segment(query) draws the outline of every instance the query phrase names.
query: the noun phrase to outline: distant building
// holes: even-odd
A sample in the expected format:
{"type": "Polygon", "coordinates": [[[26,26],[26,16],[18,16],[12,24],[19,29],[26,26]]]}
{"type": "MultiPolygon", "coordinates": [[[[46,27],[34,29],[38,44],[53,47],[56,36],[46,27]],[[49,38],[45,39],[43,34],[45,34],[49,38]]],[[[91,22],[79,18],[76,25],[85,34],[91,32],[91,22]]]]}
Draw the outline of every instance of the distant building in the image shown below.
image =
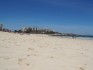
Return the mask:
{"type": "Polygon", "coordinates": [[[44,29],[33,27],[25,27],[19,30],[23,31],[22,32],[26,33],[30,33],[43,34],[49,34],[53,33],[53,30],[49,29],[44,29]]]}

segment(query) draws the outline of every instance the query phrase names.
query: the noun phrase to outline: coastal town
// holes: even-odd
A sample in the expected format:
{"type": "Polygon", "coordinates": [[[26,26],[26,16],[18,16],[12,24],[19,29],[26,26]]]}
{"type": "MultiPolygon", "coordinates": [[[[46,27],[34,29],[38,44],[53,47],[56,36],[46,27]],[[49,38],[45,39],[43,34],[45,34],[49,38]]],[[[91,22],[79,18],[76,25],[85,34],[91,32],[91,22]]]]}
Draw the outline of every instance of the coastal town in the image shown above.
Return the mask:
{"type": "Polygon", "coordinates": [[[17,33],[24,34],[24,33],[27,34],[46,34],[54,36],[62,36],[75,38],[80,37],[87,38],[91,38],[92,40],[93,36],[91,35],[83,35],[71,33],[63,33],[55,31],[51,29],[43,29],[45,28],[41,29],[43,28],[31,27],[24,27],[17,30],[11,30],[3,27],[5,26],[2,24],[0,24],[0,31],[9,32],[17,33]]]}

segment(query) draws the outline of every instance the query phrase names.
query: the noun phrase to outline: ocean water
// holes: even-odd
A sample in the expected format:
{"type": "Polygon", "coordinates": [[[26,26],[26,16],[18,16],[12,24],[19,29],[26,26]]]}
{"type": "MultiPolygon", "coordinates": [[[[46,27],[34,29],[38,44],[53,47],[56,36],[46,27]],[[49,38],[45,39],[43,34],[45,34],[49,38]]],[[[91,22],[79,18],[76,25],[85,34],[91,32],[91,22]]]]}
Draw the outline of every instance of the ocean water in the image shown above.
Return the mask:
{"type": "MultiPolygon", "coordinates": [[[[93,37],[77,37],[72,39],[77,39],[88,40],[93,40],[93,37]]],[[[73,38],[70,36],[57,36],[55,37],[67,38],[73,38]]]]}
{"type": "Polygon", "coordinates": [[[76,37],[79,39],[89,40],[93,40],[93,38],[89,37],[76,37]]]}

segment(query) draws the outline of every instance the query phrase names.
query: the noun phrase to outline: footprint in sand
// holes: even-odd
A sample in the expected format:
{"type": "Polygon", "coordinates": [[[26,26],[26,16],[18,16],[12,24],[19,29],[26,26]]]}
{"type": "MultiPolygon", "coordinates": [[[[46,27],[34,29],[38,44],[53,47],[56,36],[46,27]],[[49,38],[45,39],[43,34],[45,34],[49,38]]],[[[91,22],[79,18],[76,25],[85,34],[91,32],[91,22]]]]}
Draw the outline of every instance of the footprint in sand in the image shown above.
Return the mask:
{"type": "Polygon", "coordinates": [[[83,54],[85,53],[81,52],[82,55],[85,55],[83,54]]]}
{"type": "Polygon", "coordinates": [[[29,66],[30,64],[26,62],[25,61],[26,58],[21,59],[20,57],[18,60],[18,64],[20,65],[24,65],[29,66]]]}
{"type": "Polygon", "coordinates": [[[58,48],[54,48],[52,49],[56,49],[58,48]]]}
{"type": "Polygon", "coordinates": [[[18,64],[21,64],[23,60],[24,59],[18,59],[18,64]]]}
{"type": "Polygon", "coordinates": [[[52,55],[50,58],[54,58],[52,55]]]}
{"type": "Polygon", "coordinates": [[[26,65],[28,66],[31,65],[27,63],[26,65]]]}
{"type": "Polygon", "coordinates": [[[32,48],[27,48],[30,50],[35,50],[32,48]]]}
{"type": "Polygon", "coordinates": [[[11,58],[7,57],[3,59],[8,60],[11,58]]]}
{"type": "Polygon", "coordinates": [[[82,67],[80,67],[80,70],[84,70],[84,68],[82,67]]]}
{"type": "Polygon", "coordinates": [[[3,41],[7,40],[5,39],[1,40],[3,41]]]}
{"type": "Polygon", "coordinates": [[[27,55],[27,57],[31,56],[32,55],[27,55]]]}

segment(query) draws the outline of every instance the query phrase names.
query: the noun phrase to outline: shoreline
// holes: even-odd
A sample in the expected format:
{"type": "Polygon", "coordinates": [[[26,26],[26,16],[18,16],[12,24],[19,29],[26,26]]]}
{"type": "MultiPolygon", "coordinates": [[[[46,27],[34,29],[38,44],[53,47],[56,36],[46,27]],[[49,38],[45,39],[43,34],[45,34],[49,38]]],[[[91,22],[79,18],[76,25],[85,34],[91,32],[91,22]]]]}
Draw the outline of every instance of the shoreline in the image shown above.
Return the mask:
{"type": "MultiPolygon", "coordinates": [[[[34,34],[29,33],[31,34],[27,33],[18,33],[10,32],[6,32],[4,33],[9,33],[22,35],[43,35],[41,36],[45,35],[54,37],[67,38],[72,39],[76,39],[89,40],[93,40],[93,38],[89,37],[77,37],[73,38],[72,36],[65,36],[59,35],[47,34],[38,34],[32,33],[34,34]]],[[[1,30],[0,32],[2,32],[1,30]]]]}

